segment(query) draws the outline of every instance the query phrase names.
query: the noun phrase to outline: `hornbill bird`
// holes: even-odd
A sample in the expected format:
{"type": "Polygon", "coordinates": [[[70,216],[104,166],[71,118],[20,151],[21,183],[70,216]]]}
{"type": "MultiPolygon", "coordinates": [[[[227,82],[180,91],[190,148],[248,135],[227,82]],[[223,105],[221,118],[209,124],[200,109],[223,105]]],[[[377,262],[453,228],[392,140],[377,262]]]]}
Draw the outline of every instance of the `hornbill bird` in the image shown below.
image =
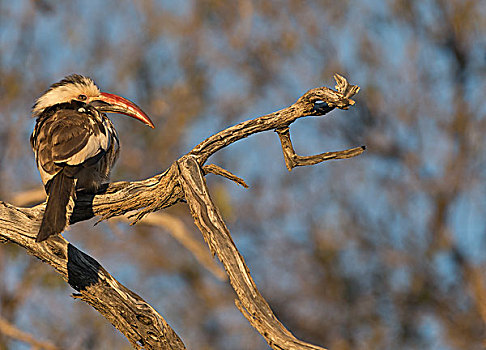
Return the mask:
{"type": "Polygon", "coordinates": [[[154,129],[154,124],[146,114],[134,103],[114,94],[101,92],[92,79],[81,75],[73,74],[50,86],[48,90],[36,100],[32,110],[32,116],[36,118],[36,124],[31,137],[31,145],[35,154],[36,162],[48,197],[47,204],[36,240],[38,242],[46,240],[49,236],[59,234],[67,227],[74,205],[76,190],[83,190],[90,193],[95,193],[101,185],[109,180],[110,172],[119,154],[119,142],[115,128],[104,112],[120,113],[137,119],[154,129]]]}

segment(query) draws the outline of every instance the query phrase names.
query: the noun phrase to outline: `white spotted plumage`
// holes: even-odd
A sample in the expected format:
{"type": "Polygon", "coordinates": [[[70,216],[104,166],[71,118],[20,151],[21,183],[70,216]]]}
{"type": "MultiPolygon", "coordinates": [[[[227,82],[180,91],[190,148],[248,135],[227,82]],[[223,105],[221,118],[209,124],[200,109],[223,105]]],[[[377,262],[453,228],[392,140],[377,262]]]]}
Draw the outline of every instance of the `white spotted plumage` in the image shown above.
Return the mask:
{"type": "Polygon", "coordinates": [[[37,118],[35,127],[31,137],[31,142],[38,168],[48,196],[47,204],[37,238],[38,242],[46,239],[50,236],[61,233],[67,225],[73,208],[76,191],[82,189],[89,192],[97,192],[102,184],[108,181],[111,170],[117,158],[119,150],[119,140],[113,124],[103,112],[124,114],[139,120],[153,128],[154,124],[146,114],[132,102],[116,95],[100,91],[92,79],[79,75],[71,75],[54,84],[38,99],[33,107],[32,115],[37,118]]]}

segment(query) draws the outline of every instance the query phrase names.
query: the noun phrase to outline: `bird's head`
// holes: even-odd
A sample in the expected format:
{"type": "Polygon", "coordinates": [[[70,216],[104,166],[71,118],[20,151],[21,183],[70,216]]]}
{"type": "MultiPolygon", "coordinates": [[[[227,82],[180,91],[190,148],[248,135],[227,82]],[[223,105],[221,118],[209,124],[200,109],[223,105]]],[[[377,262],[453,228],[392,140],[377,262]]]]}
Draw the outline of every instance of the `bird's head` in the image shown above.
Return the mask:
{"type": "Polygon", "coordinates": [[[146,114],[134,103],[122,97],[109,93],[101,92],[92,79],[77,74],[73,74],[52,85],[43,95],[38,98],[32,109],[32,115],[35,117],[39,116],[44,110],[58,104],[67,103],[74,101],[79,101],[89,105],[95,108],[101,112],[110,113],[120,113],[134,118],[139,120],[154,129],[154,124],[146,114]]]}

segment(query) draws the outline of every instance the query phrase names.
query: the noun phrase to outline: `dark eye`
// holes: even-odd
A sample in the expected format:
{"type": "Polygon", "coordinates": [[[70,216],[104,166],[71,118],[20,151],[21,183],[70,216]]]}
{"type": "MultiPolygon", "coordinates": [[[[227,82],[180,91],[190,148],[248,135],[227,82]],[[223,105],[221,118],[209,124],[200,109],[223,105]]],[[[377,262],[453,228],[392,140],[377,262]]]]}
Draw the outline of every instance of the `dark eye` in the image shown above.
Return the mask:
{"type": "Polygon", "coordinates": [[[83,94],[81,94],[76,98],[81,101],[85,101],[87,98],[87,96],[83,94]]]}

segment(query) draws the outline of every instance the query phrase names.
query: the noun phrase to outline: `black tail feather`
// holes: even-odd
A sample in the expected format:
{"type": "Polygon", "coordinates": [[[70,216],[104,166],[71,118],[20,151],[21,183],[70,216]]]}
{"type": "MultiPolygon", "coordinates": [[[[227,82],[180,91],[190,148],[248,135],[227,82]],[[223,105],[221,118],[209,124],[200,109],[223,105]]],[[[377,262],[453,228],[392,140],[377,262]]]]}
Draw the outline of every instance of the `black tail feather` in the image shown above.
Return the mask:
{"type": "Polygon", "coordinates": [[[75,194],[75,178],[66,176],[62,170],[50,181],[48,188],[48,198],[46,207],[39,231],[35,242],[40,242],[45,240],[50,236],[60,234],[66,227],[68,223],[70,212],[69,206],[70,200],[75,194]]]}

